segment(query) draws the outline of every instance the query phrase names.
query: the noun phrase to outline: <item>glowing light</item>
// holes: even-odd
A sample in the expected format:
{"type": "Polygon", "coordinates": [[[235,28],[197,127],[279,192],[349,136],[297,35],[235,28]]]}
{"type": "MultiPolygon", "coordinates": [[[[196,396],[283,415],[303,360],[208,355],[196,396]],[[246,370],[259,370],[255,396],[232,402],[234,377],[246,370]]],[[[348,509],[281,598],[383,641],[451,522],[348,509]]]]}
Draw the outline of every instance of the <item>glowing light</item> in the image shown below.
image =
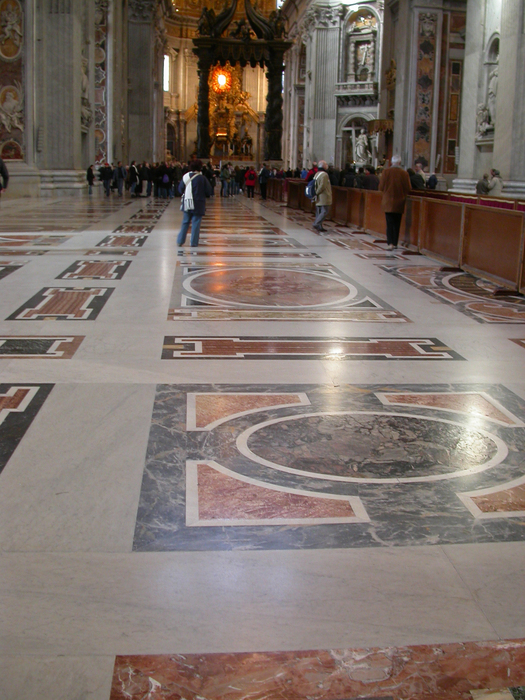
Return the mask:
{"type": "Polygon", "coordinates": [[[223,87],[226,85],[227,79],[225,75],[221,73],[217,77],[218,86],[223,87]]]}

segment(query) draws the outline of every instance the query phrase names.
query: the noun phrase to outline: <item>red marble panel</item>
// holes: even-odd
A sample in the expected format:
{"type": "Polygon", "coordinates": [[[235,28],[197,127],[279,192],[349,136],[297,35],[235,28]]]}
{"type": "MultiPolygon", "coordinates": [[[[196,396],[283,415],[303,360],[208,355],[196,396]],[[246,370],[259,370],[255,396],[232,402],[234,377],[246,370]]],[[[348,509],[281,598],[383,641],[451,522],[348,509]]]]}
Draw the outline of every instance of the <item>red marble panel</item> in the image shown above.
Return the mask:
{"type": "Polygon", "coordinates": [[[477,415],[493,419],[506,425],[516,425],[516,421],[501,411],[489,400],[481,394],[472,394],[466,393],[462,394],[454,393],[416,394],[386,394],[385,397],[389,404],[408,405],[422,406],[432,408],[441,408],[456,411],[460,411],[472,415],[477,415]]]}
{"type": "Polygon", "coordinates": [[[197,468],[198,472],[198,506],[199,520],[234,520],[303,519],[355,517],[355,514],[349,502],[344,500],[319,498],[283,492],[247,483],[226,475],[205,464],[199,464],[197,468]]]}
{"type": "Polygon", "coordinates": [[[186,654],[139,656],[120,656],[116,658],[110,700],[136,700],[153,697],[163,700],[295,700],[341,700],[346,698],[390,696],[397,700],[472,700],[471,690],[500,689],[525,685],[525,642],[521,640],[510,641],[478,642],[397,647],[262,653],[186,654]]]}
{"type": "Polygon", "coordinates": [[[250,410],[267,407],[294,405],[301,402],[299,394],[280,394],[276,395],[260,394],[202,394],[195,397],[195,423],[197,428],[203,428],[217,420],[250,410]]]}
{"type": "Polygon", "coordinates": [[[484,513],[498,512],[505,513],[520,512],[525,511],[525,484],[523,484],[509,489],[505,489],[496,493],[479,496],[471,496],[472,500],[479,509],[484,513]]]}

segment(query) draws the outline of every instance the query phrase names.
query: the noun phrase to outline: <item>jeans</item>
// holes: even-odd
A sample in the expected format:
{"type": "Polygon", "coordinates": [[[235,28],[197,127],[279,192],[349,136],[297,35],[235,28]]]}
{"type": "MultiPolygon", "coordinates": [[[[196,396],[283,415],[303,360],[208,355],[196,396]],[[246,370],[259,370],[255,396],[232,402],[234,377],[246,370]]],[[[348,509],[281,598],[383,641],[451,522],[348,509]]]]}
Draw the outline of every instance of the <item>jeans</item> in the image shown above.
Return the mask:
{"type": "Polygon", "coordinates": [[[110,197],[110,191],[111,181],[109,180],[104,180],[103,183],[106,196],[110,197]]]}
{"type": "Polygon", "coordinates": [[[147,187],[147,192],[146,196],[149,197],[150,197],[152,193],[152,189],[153,183],[151,180],[148,180],[147,187]]]}
{"type": "Polygon", "coordinates": [[[398,242],[401,223],[402,215],[401,213],[387,212],[385,214],[386,222],[386,226],[387,244],[397,247],[398,242]]]}
{"type": "Polygon", "coordinates": [[[222,197],[226,197],[228,196],[229,182],[226,180],[222,180],[221,183],[221,191],[220,196],[222,197]]]}
{"type": "Polygon", "coordinates": [[[183,221],[177,239],[177,246],[183,246],[186,240],[186,236],[191,223],[191,230],[190,247],[198,247],[201,222],[202,220],[202,216],[196,216],[193,211],[185,211],[183,214],[183,221]]]}
{"type": "Polygon", "coordinates": [[[327,215],[329,210],[329,206],[322,205],[320,206],[316,206],[316,217],[314,222],[313,227],[319,230],[322,230],[322,224],[327,215]]]}
{"type": "Polygon", "coordinates": [[[118,196],[122,196],[123,194],[123,190],[124,180],[118,177],[117,182],[118,196]]]}
{"type": "Polygon", "coordinates": [[[93,192],[93,185],[89,184],[88,185],[88,193],[90,196],[93,192]]]}
{"type": "Polygon", "coordinates": [[[137,188],[137,183],[135,182],[131,184],[130,189],[130,194],[133,196],[135,194],[136,186],[137,188]]]}

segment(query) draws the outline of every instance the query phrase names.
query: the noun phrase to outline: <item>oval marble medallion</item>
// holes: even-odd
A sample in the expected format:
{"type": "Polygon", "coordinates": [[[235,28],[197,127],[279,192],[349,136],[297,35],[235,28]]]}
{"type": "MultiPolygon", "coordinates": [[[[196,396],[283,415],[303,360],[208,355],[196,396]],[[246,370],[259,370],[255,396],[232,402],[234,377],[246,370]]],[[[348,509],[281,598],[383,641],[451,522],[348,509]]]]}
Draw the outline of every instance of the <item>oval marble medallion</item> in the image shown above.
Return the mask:
{"type": "Polygon", "coordinates": [[[356,412],[307,414],[272,420],[251,428],[239,436],[237,444],[240,451],[258,463],[285,471],[331,480],[376,482],[395,481],[431,481],[453,478],[484,470],[502,461],[507,453],[506,445],[501,439],[479,428],[472,428],[447,420],[391,413],[356,412]]]}
{"type": "Polygon", "coordinates": [[[250,267],[252,268],[218,269],[194,275],[185,284],[187,289],[202,298],[228,304],[268,307],[303,308],[324,306],[343,302],[356,296],[357,292],[356,288],[340,279],[333,278],[310,271],[291,270],[262,267],[250,267]]]}

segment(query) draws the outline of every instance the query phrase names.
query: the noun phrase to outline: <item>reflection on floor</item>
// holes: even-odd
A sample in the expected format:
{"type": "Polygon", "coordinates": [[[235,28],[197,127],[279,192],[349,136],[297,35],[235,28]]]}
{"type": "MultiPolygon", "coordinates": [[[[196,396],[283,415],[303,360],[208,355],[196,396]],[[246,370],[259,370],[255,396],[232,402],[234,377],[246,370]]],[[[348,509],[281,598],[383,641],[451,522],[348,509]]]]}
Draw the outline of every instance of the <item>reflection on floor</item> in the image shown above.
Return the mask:
{"type": "Polygon", "coordinates": [[[354,228],[332,225],[324,237],[310,230],[312,217],[277,203],[218,197],[210,201],[198,249],[175,245],[182,214],[176,201],[95,196],[2,204],[0,233],[0,592],[3,613],[0,631],[0,700],[112,700],[156,698],[195,700],[510,699],[525,699],[525,380],[523,374],[525,306],[522,297],[493,297],[494,284],[401,249],[390,253],[382,240],[354,228]]]}

